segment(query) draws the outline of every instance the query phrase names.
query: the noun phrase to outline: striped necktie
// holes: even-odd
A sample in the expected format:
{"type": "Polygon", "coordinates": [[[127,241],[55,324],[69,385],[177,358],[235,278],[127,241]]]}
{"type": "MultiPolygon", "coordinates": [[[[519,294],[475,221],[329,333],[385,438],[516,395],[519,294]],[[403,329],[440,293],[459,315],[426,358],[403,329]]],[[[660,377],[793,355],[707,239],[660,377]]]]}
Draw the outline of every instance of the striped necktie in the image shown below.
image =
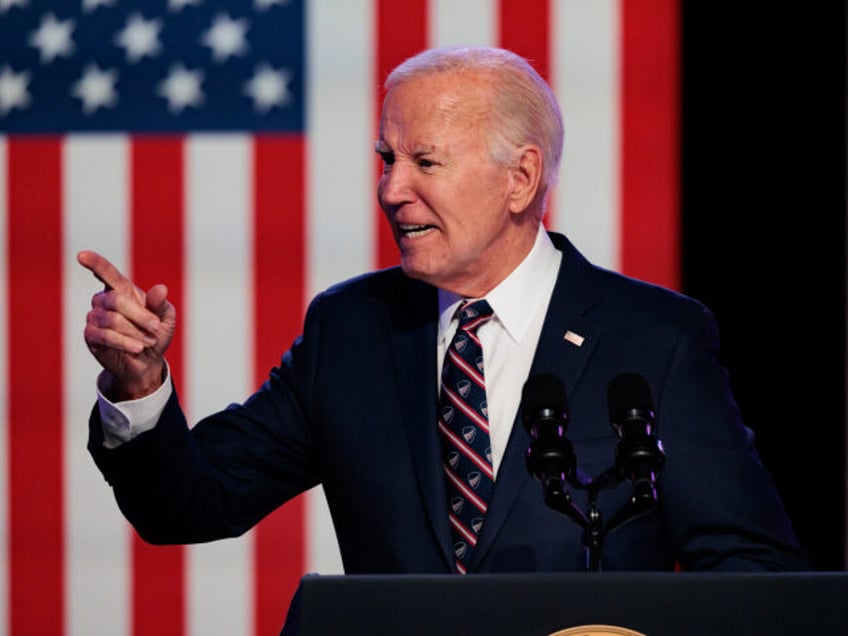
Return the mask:
{"type": "Polygon", "coordinates": [[[476,333],[477,329],[491,318],[493,311],[485,299],[471,303],[463,302],[458,309],[459,325],[444,359],[442,374],[438,428],[441,434],[450,526],[452,530],[456,570],[461,574],[465,574],[481,529],[494,484],[482,348],[476,333]]]}

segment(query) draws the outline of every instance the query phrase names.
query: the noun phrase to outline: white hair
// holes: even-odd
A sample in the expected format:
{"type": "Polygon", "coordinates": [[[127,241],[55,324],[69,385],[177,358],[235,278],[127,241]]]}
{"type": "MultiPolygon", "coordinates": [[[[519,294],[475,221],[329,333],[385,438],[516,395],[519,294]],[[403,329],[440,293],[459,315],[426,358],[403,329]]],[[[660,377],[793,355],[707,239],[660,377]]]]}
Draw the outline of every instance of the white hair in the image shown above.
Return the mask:
{"type": "Polygon", "coordinates": [[[493,78],[489,117],[490,121],[490,152],[494,161],[505,166],[514,166],[515,149],[526,144],[535,144],[542,150],[543,170],[540,192],[541,196],[555,183],[562,154],[564,131],[559,105],[551,88],[526,59],[508,50],[492,47],[447,47],[427,50],[404,61],[389,74],[385,82],[387,91],[400,84],[414,79],[442,73],[481,72],[489,74],[493,78]]]}

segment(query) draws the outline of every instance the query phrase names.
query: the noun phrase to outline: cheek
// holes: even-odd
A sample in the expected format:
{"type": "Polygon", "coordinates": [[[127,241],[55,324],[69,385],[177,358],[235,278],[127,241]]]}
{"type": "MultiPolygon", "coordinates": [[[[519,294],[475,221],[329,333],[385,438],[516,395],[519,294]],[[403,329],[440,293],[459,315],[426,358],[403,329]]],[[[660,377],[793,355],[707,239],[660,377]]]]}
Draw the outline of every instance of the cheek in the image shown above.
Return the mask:
{"type": "Polygon", "coordinates": [[[487,167],[481,167],[469,174],[456,189],[456,195],[460,197],[468,204],[473,204],[476,209],[492,211],[505,207],[508,183],[502,171],[487,167]]]}

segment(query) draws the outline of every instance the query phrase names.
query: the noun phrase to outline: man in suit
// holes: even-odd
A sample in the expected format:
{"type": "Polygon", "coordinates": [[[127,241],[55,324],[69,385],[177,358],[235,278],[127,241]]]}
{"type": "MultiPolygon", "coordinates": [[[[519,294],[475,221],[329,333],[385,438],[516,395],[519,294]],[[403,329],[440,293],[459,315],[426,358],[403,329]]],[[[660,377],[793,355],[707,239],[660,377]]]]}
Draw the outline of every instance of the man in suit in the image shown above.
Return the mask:
{"type": "MultiPolygon", "coordinates": [[[[261,389],[248,399],[187,428],[163,358],[175,328],[176,312],[161,284],[143,293],[98,254],[83,251],[77,258],[106,285],[93,299],[85,330],[86,342],[104,369],[98,381],[100,395],[91,420],[90,452],[112,486],[121,509],[145,540],[155,543],[197,542],[238,535],[296,494],[320,483],[326,492],[347,573],[417,573],[563,571],[585,569],[584,533],[578,526],[545,505],[540,487],[524,467],[529,437],[518,419],[522,385],[531,374],[552,373],[567,386],[572,440],[580,470],[593,477],[613,464],[618,437],[609,422],[606,392],[610,380],[623,371],[642,375],[651,389],[667,461],[658,482],[657,509],[612,531],[605,539],[601,561],[605,570],[799,569],[806,565],[772,482],[760,462],[732,398],[725,371],[719,366],[717,329],[710,312],[692,299],[594,267],[562,236],[545,232],[541,224],[547,192],[557,173],[563,138],[561,116],[552,91],[525,60],[507,51],[486,48],[429,50],[403,63],[389,77],[376,149],[384,163],[377,194],[400,251],[401,265],[333,286],[312,301],[300,336],[261,389]],[[440,376],[458,368],[478,383],[486,397],[470,410],[440,376]],[[457,354],[456,333],[479,344],[478,373],[457,354]],[[472,421],[453,433],[449,420],[458,408],[472,421]],[[485,307],[481,326],[467,327],[462,311],[476,314],[485,307]],[[484,442],[479,450],[459,439],[466,436],[484,442]],[[477,503],[478,484],[490,491],[477,503]]],[[[610,516],[631,497],[628,483],[600,492],[600,508],[610,516]]],[[[585,492],[573,492],[578,508],[587,505],[585,492]]]]}

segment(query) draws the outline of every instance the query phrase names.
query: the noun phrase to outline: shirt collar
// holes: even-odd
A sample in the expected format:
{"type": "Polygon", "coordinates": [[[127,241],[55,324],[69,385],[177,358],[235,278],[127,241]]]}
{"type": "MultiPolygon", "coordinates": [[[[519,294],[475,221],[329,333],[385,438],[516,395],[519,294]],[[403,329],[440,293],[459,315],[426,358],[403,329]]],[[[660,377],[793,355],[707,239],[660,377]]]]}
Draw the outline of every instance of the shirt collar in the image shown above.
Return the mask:
{"type": "MultiPolygon", "coordinates": [[[[494,311],[494,319],[500,322],[508,334],[515,342],[520,343],[528,328],[536,305],[542,303],[547,304],[550,299],[538,293],[539,288],[545,288],[544,281],[553,281],[556,277],[561,259],[561,252],[556,249],[541,223],[532,249],[521,263],[485,297],[494,311]]],[[[466,299],[454,293],[438,289],[439,307],[439,319],[438,342],[443,341],[459,304],[466,299]]]]}

